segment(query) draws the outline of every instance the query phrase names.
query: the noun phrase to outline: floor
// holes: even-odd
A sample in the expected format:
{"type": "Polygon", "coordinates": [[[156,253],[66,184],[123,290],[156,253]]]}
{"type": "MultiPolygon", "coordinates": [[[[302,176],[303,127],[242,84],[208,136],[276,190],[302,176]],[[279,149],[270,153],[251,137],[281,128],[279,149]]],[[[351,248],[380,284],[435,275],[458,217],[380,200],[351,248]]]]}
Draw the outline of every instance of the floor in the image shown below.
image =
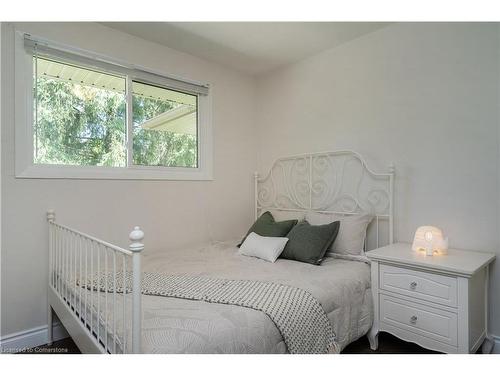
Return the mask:
{"type": "MultiPolygon", "coordinates": [[[[383,332],[379,334],[379,348],[376,352],[370,349],[368,340],[365,336],[347,346],[342,353],[345,354],[434,354],[438,353],[422,348],[415,344],[403,341],[387,333],[383,332]]],[[[79,354],[80,352],[71,338],[69,338],[56,342],[51,346],[44,345],[24,352],[26,354],[79,354]]]]}
{"type": "Polygon", "coordinates": [[[432,351],[421,347],[413,343],[406,342],[386,332],[379,332],[379,347],[377,351],[371,351],[367,337],[365,336],[350,344],[343,350],[342,354],[439,354],[438,352],[432,351]]]}
{"type": "Polygon", "coordinates": [[[62,340],[54,342],[52,346],[45,345],[23,351],[18,354],[82,354],[74,342],[71,338],[67,338],[62,340]]]}

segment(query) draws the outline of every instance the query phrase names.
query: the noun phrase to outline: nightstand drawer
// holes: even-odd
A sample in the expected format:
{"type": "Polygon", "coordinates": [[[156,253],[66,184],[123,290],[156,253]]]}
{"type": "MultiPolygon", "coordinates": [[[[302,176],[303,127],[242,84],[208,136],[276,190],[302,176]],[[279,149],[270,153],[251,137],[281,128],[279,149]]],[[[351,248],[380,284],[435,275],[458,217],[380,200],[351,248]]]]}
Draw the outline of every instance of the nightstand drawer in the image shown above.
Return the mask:
{"type": "Polygon", "coordinates": [[[397,267],[381,264],[380,267],[380,279],[379,281],[381,289],[414,297],[424,300],[452,307],[457,307],[457,279],[453,277],[418,271],[401,267],[397,267]]]}
{"type": "Polygon", "coordinates": [[[447,311],[437,309],[393,297],[380,294],[380,321],[392,326],[408,331],[421,336],[453,346],[457,346],[457,337],[458,333],[457,322],[457,314],[447,311]]]}

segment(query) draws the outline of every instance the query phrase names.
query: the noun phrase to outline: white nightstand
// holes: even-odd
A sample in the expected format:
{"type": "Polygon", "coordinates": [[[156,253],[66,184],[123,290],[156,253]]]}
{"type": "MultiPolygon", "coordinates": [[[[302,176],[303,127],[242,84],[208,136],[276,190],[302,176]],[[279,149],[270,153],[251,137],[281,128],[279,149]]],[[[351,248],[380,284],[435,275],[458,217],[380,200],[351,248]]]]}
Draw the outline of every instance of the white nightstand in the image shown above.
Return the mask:
{"type": "Polygon", "coordinates": [[[371,274],[374,303],[374,324],[368,335],[372,351],[378,348],[378,331],[386,331],[406,341],[414,342],[429,349],[447,353],[474,353],[484,341],[483,352],[490,352],[493,346],[493,341],[487,334],[488,314],[488,289],[489,265],[495,258],[494,254],[470,251],[449,250],[447,255],[426,256],[424,252],[413,252],[410,244],[398,243],[373,250],[366,253],[371,262],[371,274]]]}

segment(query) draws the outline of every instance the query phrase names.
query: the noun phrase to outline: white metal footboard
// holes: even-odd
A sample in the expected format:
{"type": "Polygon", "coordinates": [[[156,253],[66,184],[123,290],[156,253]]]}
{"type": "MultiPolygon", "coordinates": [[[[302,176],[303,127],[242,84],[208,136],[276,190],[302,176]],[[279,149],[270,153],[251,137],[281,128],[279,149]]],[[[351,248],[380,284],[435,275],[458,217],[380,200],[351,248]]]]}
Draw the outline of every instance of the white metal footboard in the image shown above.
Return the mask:
{"type": "Polygon", "coordinates": [[[132,242],[128,250],[111,244],[60,224],[56,223],[54,210],[48,210],[47,215],[49,226],[49,243],[48,320],[49,327],[48,340],[52,344],[52,313],[55,312],[82,352],[91,353],[141,353],[141,251],[145,248],[141,242],[145,234],[136,226],[129,236],[132,242]],[[94,283],[103,274],[109,275],[112,284],[110,290],[102,290],[98,287],[94,288],[94,283]],[[132,290],[126,286],[126,272],[132,272],[132,290]]]}

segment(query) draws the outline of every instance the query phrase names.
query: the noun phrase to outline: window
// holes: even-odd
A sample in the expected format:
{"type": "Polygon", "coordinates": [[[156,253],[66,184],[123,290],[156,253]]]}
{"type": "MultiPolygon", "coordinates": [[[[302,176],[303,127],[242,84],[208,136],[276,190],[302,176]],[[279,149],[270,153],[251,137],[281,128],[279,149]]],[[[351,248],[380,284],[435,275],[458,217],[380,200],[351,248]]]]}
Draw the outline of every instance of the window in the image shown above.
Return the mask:
{"type": "Polygon", "coordinates": [[[34,163],[39,164],[122,167],[126,166],[126,115],[125,78],[57,61],[34,56],[34,121],[33,125],[34,163]]]}
{"type": "Polygon", "coordinates": [[[132,84],[133,98],[132,108],[133,112],[133,165],[139,165],[172,166],[197,168],[197,96],[174,91],[163,88],[134,81],[132,84]]]}
{"type": "Polygon", "coordinates": [[[187,179],[211,179],[211,132],[208,87],[164,76],[140,69],[129,67],[122,63],[111,62],[102,57],[58,46],[22,35],[16,47],[16,65],[25,69],[16,69],[16,95],[24,95],[23,106],[16,104],[16,112],[22,123],[16,122],[16,173],[17,177],[64,178],[187,179]]]}

